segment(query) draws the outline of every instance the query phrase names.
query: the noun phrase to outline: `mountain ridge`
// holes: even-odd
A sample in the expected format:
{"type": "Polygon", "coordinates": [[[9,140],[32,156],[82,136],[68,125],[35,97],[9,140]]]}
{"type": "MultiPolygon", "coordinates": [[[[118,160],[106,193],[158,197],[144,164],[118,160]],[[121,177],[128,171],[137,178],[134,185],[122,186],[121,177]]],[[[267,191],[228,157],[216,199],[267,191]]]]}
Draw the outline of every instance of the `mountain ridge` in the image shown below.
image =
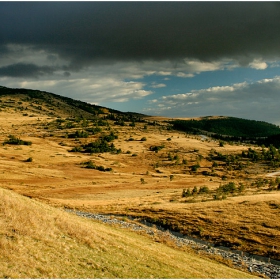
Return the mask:
{"type": "MultiPolygon", "coordinates": [[[[106,115],[110,113],[120,115],[130,115],[138,117],[143,116],[148,116],[139,113],[131,112],[123,112],[113,109],[89,103],[79,100],[68,97],[63,96],[53,93],[45,91],[29,89],[21,88],[11,88],[0,86],[0,97],[14,97],[17,95],[23,95],[20,102],[27,101],[31,101],[36,99],[41,100],[36,102],[38,105],[43,105],[39,103],[45,103],[43,112],[51,115],[52,116],[54,115],[55,107],[60,110],[63,115],[74,116],[78,116],[88,118],[94,118],[99,115],[102,116],[106,115]],[[65,105],[69,106],[68,109],[65,105]],[[24,95],[27,98],[23,98],[24,95]]],[[[42,106],[37,106],[35,112],[42,110],[42,106]]],[[[22,106],[18,109],[24,110],[22,106]]],[[[22,105],[21,103],[17,105],[22,105]]]]}

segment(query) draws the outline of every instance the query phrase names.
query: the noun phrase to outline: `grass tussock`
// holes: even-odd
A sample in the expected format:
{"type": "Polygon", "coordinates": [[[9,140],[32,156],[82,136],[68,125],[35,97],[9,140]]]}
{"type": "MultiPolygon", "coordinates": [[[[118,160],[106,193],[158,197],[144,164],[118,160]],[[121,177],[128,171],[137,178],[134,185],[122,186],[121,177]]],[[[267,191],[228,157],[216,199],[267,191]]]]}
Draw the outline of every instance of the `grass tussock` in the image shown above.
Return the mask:
{"type": "Polygon", "coordinates": [[[251,278],[251,275],[230,268],[211,260],[206,260],[186,252],[178,251],[163,244],[154,242],[150,239],[132,232],[84,219],[19,195],[11,191],[0,189],[0,278],[226,278],[251,278]]]}

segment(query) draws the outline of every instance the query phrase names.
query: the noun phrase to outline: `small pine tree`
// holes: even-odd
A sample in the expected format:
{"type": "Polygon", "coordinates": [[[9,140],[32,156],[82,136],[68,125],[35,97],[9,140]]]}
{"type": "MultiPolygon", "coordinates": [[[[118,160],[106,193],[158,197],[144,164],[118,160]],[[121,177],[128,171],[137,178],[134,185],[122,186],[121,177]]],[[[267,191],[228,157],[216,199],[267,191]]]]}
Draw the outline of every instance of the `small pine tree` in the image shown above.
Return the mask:
{"type": "Polygon", "coordinates": [[[193,195],[198,193],[198,190],[196,186],[195,186],[192,191],[192,193],[193,195]]]}
{"type": "Polygon", "coordinates": [[[186,189],[183,189],[182,196],[183,197],[187,197],[191,196],[191,193],[189,187],[186,191],[186,189]]]}

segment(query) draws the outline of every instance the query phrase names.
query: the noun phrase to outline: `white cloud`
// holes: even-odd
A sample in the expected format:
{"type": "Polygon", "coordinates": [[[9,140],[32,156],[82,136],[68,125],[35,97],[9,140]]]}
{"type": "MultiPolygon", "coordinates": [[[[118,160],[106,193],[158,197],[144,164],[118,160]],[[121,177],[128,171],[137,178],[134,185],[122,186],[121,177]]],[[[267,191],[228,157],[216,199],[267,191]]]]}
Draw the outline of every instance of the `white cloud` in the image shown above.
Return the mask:
{"type": "Polygon", "coordinates": [[[228,86],[218,86],[202,89],[180,94],[166,96],[157,99],[157,103],[153,105],[154,112],[159,115],[183,117],[194,117],[210,115],[217,115],[232,116],[266,121],[280,125],[279,111],[280,97],[280,76],[269,79],[265,79],[252,83],[239,83],[228,86]]]}
{"type": "Polygon", "coordinates": [[[199,73],[209,71],[214,71],[226,69],[231,69],[237,67],[237,63],[235,61],[227,59],[224,59],[215,61],[207,62],[196,60],[189,59],[185,59],[185,63],[187,68],[190,73],[199,73]]]}
{"type": "MultiPolygon", "coordinates": [[[[157,73],[158,75],[167,76],[172,75],[172,72],[170,71],[158,71],[157,73]]],[[[164,78],[167,79],[169,78],[164,78]]]]}
{"type": "MultiPolygon", "coordinates": [[[[49,66],[57,69],[52,75],[48,75],[37,78],[18,78],[0,77],[0,85],[11,87],[19,87],[43,90],[96,104],[111,102],[126,102],[132,100],[138,100],[150,96],[151,100],[147,104],[146,112],[150,111],[156,114],[171,116],[230,115],[245,117],[250,114],[251,118],[275,121],[278,117],[280,98],[280,77],[262,80],[254,83],[242,83],[225,86],[214,86],[184,93],[161,97],[153,96],[154,91],[146,88],[154,89],[165,88],[172,82],[161,83],[164,81],[169,81],[174,77],[191,78],[203,72],[212,71],[228,70],[236,67],[240,67],[237,61],[227,59],[205,62],[188,58],[183,61],[175,63],[170,61],[143,61],[138,63],[134,62],[120,62],[104,64],[100,63],[80,69],[73,70],[67,68],[68,62],[54,53],[34,49],[30,46],[8,45],[9,49],[14,55],[1,57],[0,67],[16,63],[32,63],[39,66],[49,66]],[[144,78],[153,76],[155,83],[145,82],[144,78]],[[65,75],[65,71],[70,71],[69,76],[65,75]]],[[[258,57],[245,65],[255,69],[265,69],[269,67],[276,67],[279,63],[275,61],[264,61],[258,57]]]]}
{"type": "Polygon", "coordinates": [[[185,78],[190,78],[194,77],[194,74],[190,73],[187,73],[179,72],[175,75],[178,77],[185,78]]]}
{"type": "Polygon", "coordinates": [[[160,83],[158,83],[160,84],[153,82],[151,86],[149,87],[156,88],[161,88],[166,87],[166,84],[160,83]]]}
{"type": "Polygon", "coordinates": [[[267,63],[263,61],[260,59],[254,59],[250,64],[249,62],[249,66],[252,68],[259,70],[263,70],[267,68],[268,67],[267,63]]]}
{"type": "MultiPolygon", "coordinates": [[[[141,99],[155,92],[146,89],[146,84],[138,80],[153,75],[166,76],[162,78],[167,81],[171,76],[188,77],[193,77],[195,72],[200,71],[207,71],[217,69],[225,62],[202,63],[195,61],[174,64],[173,62],[167,61],[144,61],[140,63],[124,62],[119,62],[112,64],[99,64],[76,70],[69,70],[69,74],[65,76],[65,69],[67,62],[58,57],[55,53],[48,53],[42,50],[34,50],[31,46],[10,45],[9,47],[13,52],[15,57],[15,61],[7,59],[10,63],[17,62],[27,63],[27,62],[42,66],[52,66],[57,68],[53,75],[43,76],[39,79],[35,78],[10,78],[2,77],[0,81],[2,81],[2,85],[13,87],[21,87],[44,90],[65,96],[82,100],[91,103],[114,102],[124,102],[133,99],[141,99]]],[[[155,83],[150,86],[155,89],[166,87],[166,83],[155,83]]]]}

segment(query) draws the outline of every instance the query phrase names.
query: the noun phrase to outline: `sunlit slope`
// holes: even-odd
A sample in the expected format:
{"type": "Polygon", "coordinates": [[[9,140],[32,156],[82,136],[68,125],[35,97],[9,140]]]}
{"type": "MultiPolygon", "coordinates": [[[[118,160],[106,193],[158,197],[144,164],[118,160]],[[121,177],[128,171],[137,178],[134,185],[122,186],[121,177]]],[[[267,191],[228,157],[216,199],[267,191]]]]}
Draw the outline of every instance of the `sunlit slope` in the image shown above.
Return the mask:
{"type": "Polygon", "coordinates": [[[0,278],[152,278],[248,278],[253,276],[204,259],[197,256],[170,248],[165,245],[155,242],[148,238],[126,230],[112,227],[71,215],[62,210],[56,209],[6,190],[0,189],[0,278]]]}

